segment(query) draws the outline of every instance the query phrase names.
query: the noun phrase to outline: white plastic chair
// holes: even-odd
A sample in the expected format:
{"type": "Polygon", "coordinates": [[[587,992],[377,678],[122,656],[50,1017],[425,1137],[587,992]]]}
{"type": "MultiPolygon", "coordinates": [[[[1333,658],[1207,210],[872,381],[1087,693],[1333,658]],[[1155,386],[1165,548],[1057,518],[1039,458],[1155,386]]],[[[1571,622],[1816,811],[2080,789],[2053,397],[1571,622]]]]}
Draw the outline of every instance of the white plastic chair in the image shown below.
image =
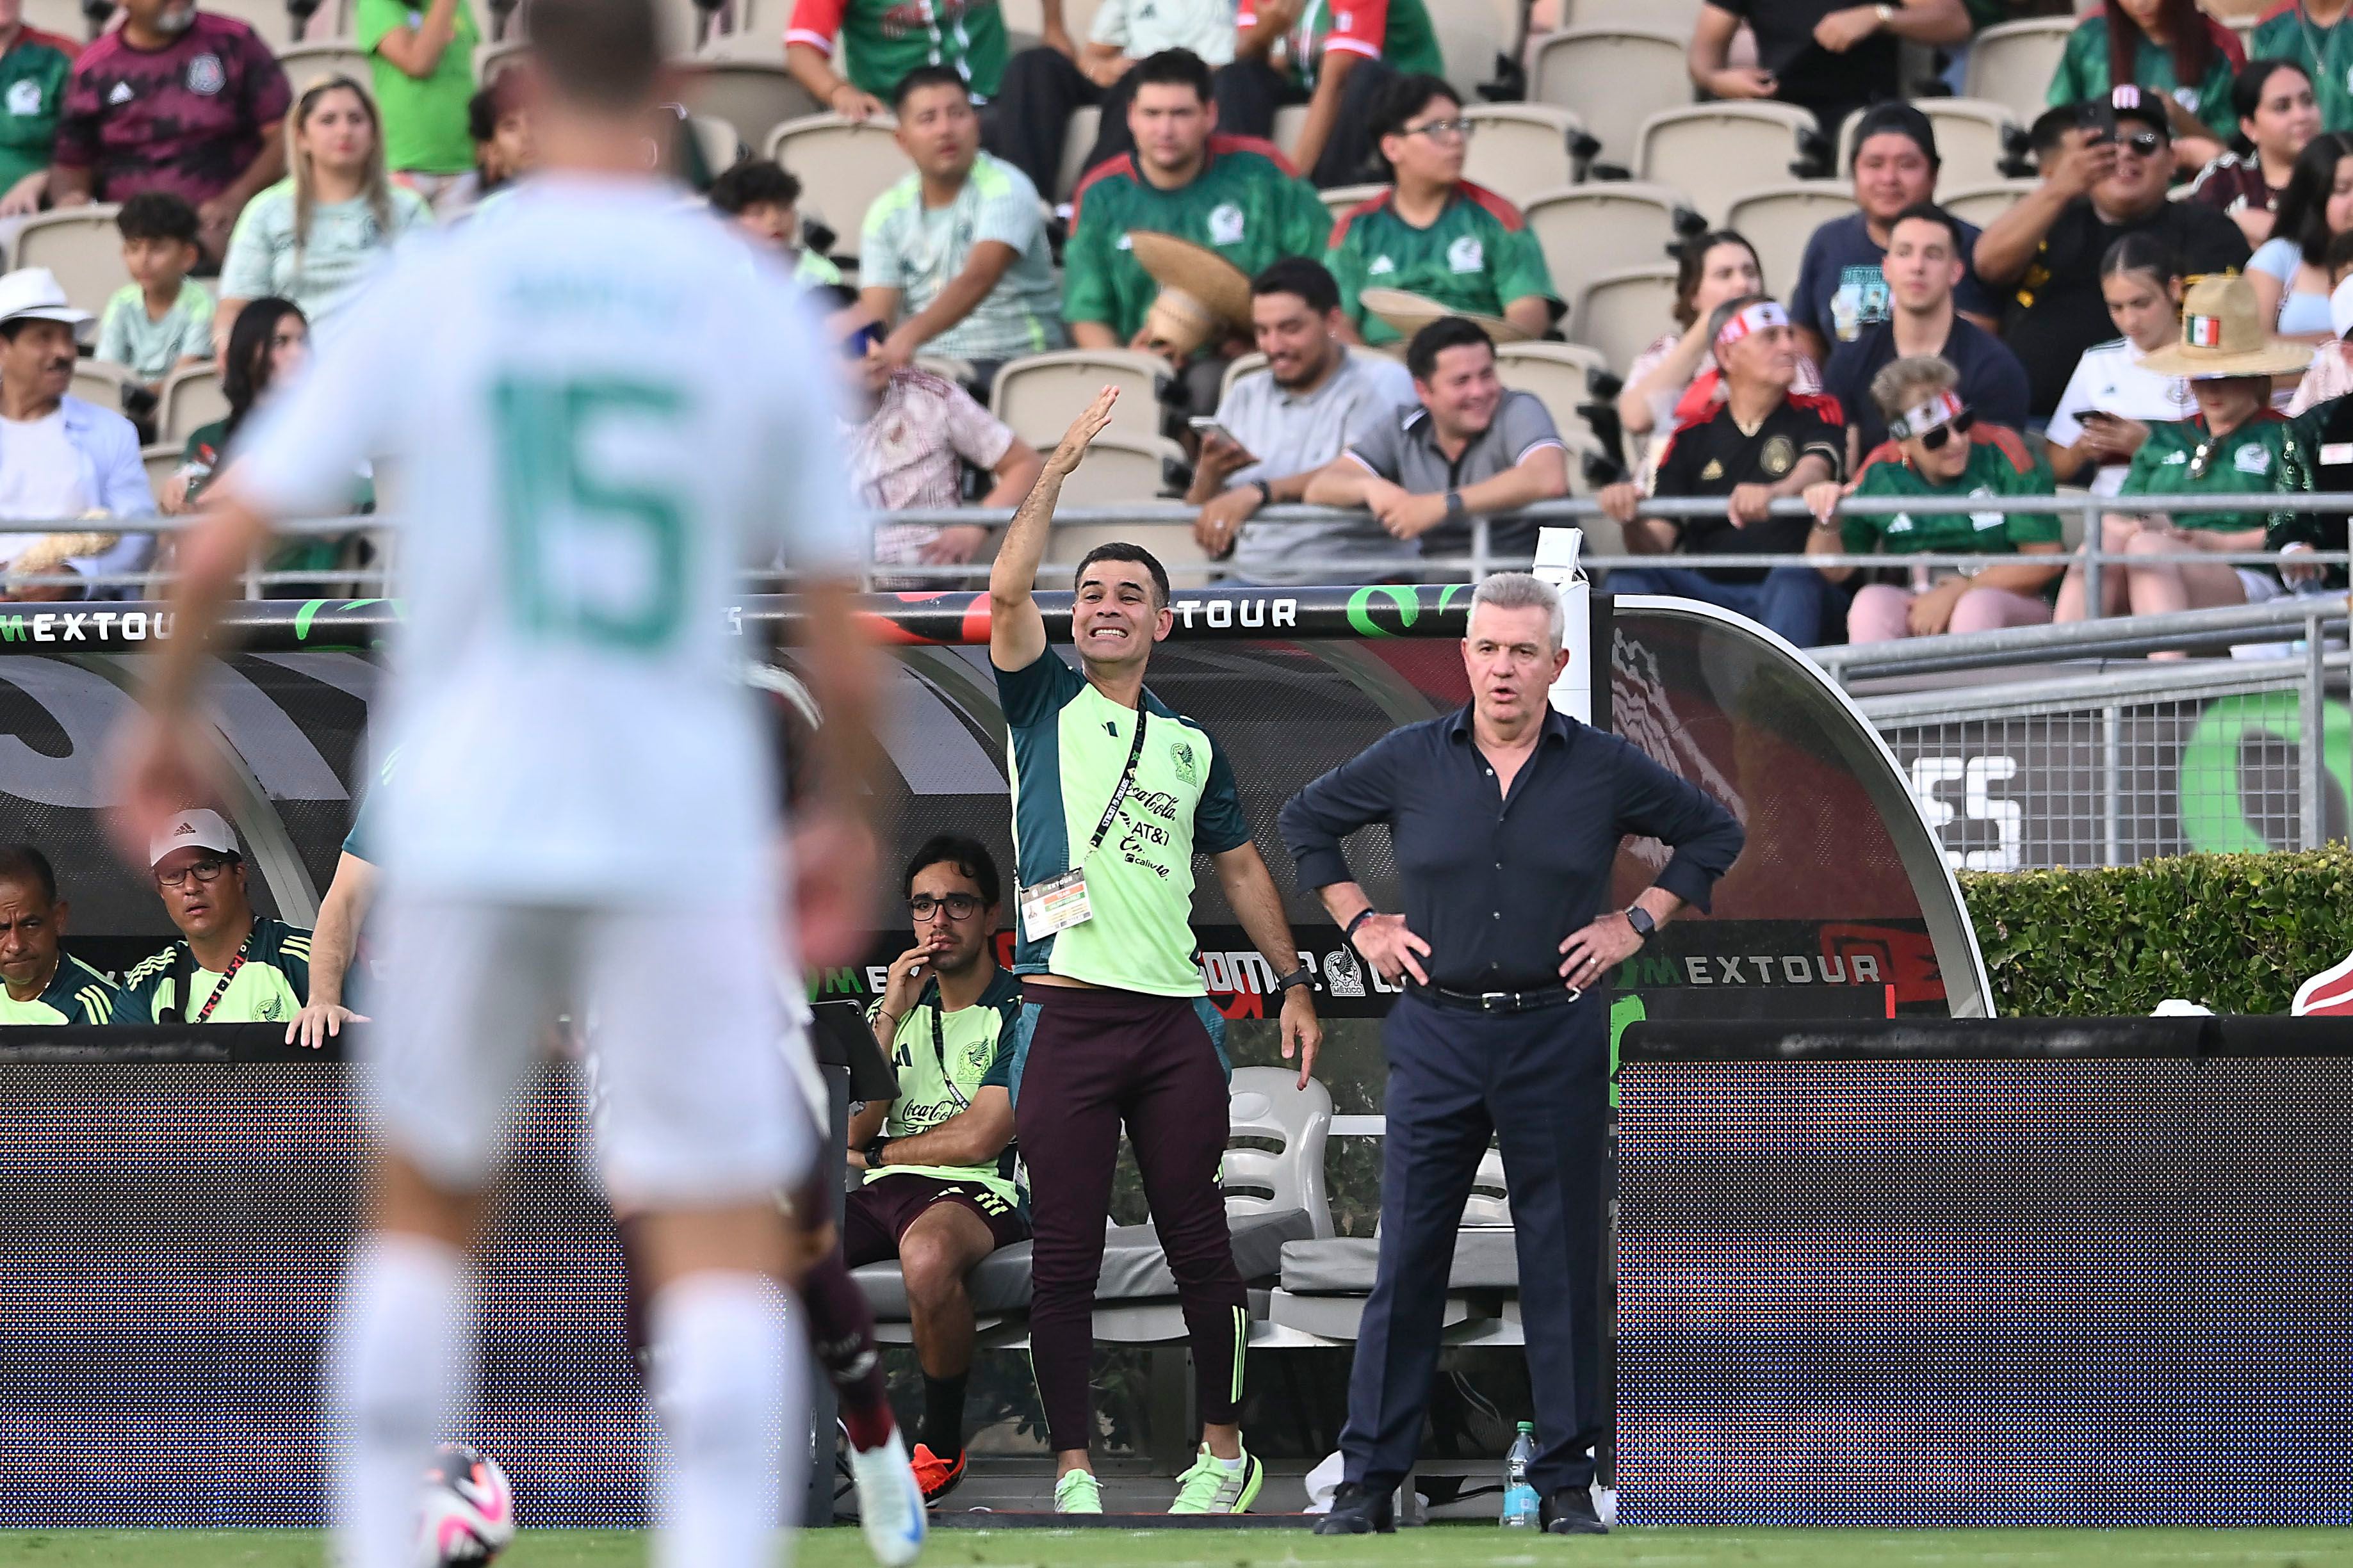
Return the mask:
{"type": "Polygon", "coordinates": [[[1229,1141],[1220,1173],[1229,1214],[1238,1215],[1303,1209],[1311,1215],[1318,1239],[1335,1234],[1325,1184],[1324,1155],[1333,1110],[1332,1097],[1323,1082],[1311,1079],[1303,1090],[1291,1070],[1261,1067],[1236,1068],[1229,1084],[1229,1141]],[[1273,1141],[1281,1146],[1272,1152],[1237,1140],[1273,1141]]]}
{"type": "Polygon", "coordinates": [[[1613,371],[1622,375],[1643,349],[1672,326],[1677,272],[1675,266],[1625,268],[1598,277],[1588,286],[1569,321],[1572,340],[1601,351],[1613,371]]]}
{"type": "Polygon", "coordinates": [[[1050,451],[1075,418],[1104,384],[1119,384],[1122,395],[1114,407],[1108,430],[1138,437],[1157,437],[1161,434],[1160,389],[1171,377],[1166,363],[1156,356],[1125,351],[1069,350],[1014,359],[1000,370],[992,389],[992,410],[997,417],[1041,451],[1050,451]]]}
{"type": "Polygon", "coordinates": [[[156,418],[159,444],[184,446],[188,437],[202,426],[228,416],[229,405],[215,366],[206,364],[185,367],[174,373],[164,384],[156,418]]]}
{"type": "Polygon", "coordinates": [[[2045,108],[2048,89],[2078,18],[2049,17],[1999,24],[1975,35],[1964,74],[1964,98],[1996,102],[2007,107],[2020,124],[2031,123],[2045,108]]]}
{"type": "Polygon", "coordinates": [[[1692,102],[1693,90],[1686,65],[1687,36],[1654,26],[1575,27],[1548,36],[1537,48],[1531,72],[1531,100],[1568,108],[1601,143],[1600,158],[1626,168],[1634,168],[1641,124],[1654,112],[1692,102]]]}
{"type": "Polygon", "coordinates": [[[1556,105],[1515,103],[1467,105],[1463,114],[1477,127],[1467,149],[1464,176],[1520,205],[1538,193],[1575,183],[1577,175],[1569,139],[1586,132],[1577,115],[1556,105]]]}

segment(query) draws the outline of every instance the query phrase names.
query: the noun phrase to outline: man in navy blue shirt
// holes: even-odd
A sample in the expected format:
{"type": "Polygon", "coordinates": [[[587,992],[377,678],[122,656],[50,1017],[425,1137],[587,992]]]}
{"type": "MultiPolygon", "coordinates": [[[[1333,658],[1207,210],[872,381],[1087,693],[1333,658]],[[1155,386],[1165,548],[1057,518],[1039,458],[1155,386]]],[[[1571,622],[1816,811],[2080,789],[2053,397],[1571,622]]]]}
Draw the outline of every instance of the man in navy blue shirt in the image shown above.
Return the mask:
{"type": "Polygon", "coordinates": [[[1741,848],[1744,835],[1727,810],[1624,742],[1550,710],[1546,692],[1566,665],[1560,605],[1552,588],[1523,573],[1488,577],[1474,593],[1462,653],[1473,697],[1469,709],[1399,730],[1306,786],[1280,814],[1302,886],[1314,889],[1356,950],[1387,980],[1409,982],[1384,1024],[1387,1125],[1378,1269],[1357,1338],[1342,1448],[1345,1473],[1319,1534],[1393,1530],[1389,1497],[1414,1462],[1436,1365],[1450,1263],[1470,1185],[1491,1137],[1499,1134],[1509,1179],[1539,1452],[1528,1470],[1553,1533],[1602,1533],[1589,1494],[1599,1422],[1599,1268],[1602,1235],[1608,1040],[1605,976],[1688,904],[1702,907],[1741,848]],[[1341,840],[1371,823],[1388,824],[1403,888],[1403,913],[1381,913],[1350,873],[1341,840]],[[1628,833],[1655,837],[1673,849],[1668,866],[1628,910],[1602,910],[1619,844],[1628,833]]]}
{"type": "Polygon", "coordinates": [[[1887,438],[1886,423],[1869,390],[1876,373],[1900,357],[1941,357],[1959,373],[1958,397],[1983,420],[2021,431],[2029,415],[2030,391],[2026,371],[2015,354],[1996,336],[1959,316],[1955,290],[1964,279],[1968,237],[1959,222],[1931,203],[1908,208],[1893,225],[1883,265],[1893,313],[1836,351],[1825,370],[1824,387],[1845,413],[1850,443],[1847,472],[1858,472],[1862,458],[1887,438]]]}

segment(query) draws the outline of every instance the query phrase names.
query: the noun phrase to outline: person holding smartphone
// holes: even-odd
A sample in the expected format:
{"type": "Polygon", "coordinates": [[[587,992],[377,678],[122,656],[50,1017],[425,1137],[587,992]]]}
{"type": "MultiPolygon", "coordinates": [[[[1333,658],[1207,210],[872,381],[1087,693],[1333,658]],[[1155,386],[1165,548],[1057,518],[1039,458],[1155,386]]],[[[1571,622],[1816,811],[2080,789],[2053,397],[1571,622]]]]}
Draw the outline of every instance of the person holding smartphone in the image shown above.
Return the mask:
{"type": "Polygon", "coordinates": [[[2197,411],[2186,378],[2148,370],[2145,356],[2171,346],[2179,332],[2182,282],[2178,266],[2160,240],[2147,234],[2131,234],[2114,242],[2101,263],[2100,288],[2119,337],[2085,350],[2046,429],[2049,465],[2061,483],[2083,483],[2087,473],[2092,491],[2105,497],[2118,494],[2132,457],[2147,440],[2152,425],[2186,419],[2197,411]]]}

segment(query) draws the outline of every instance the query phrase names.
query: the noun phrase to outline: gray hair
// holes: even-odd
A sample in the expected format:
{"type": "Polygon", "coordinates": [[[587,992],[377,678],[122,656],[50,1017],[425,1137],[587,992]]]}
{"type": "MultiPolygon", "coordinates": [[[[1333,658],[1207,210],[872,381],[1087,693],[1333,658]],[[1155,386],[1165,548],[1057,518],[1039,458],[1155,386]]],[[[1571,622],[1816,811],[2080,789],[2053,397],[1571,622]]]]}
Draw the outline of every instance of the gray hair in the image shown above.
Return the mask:
{"type": "Polygon", "coordinates": [[[1551,651],[1557,652],[1563,645],[1565,634],[1565,616],[1558,594],[1553,586],[1530,574],[1518,572],[1494,574],[1482,580],[1475,589],[1471,606],[1472,612],[1482,605],[1504,610],[1540,607],[1546,611],[1551,651]]]}

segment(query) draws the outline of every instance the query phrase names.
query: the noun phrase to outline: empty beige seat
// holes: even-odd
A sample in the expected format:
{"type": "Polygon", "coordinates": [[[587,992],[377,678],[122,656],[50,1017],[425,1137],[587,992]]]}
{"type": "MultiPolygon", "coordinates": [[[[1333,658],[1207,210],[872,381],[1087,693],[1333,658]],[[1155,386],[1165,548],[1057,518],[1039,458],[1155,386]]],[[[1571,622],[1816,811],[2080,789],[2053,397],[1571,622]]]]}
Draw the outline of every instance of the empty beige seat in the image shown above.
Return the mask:
{"type": "MultiPolygon", "coordinates": [[[[299,26],[283,0],[208,0],[205,9],[248,24],[274,51],[280,51],[296,41],[299,26]]],[[[79,37],[87,36],[87,25],[66,35],[79,37]]],[[[321,6],[322,11],[332,12],[332,4],[321,6]]]]}
{"type": "Polygon", "coordinates": [[[174,373],[164,383],[156,419],[159,443],[181,446],[197,428],[227,417],[230,409],[215,367],[198,364],[174,373]]]}
{"type": "Polygon", "coordinates": [[[1766,290],[1785,297],[1795,286],[1806,245],[1820,224],[1852,215],[1856,209],[1849,184],[1824,181],[1789,183],[1755,192],[1734,202],[1725,225],[1748,239],[1759,257],[1766,290]]]}
{"type": "Polygon", "coordinates": [[[1444,77],[1467,103],[1475,102],[1480,85],[1498,79],[1499,58],[1514,46],[1518,31],[1515,18],[1507,18],[1501,7],[1488,0],[1439,0],[1427,7],[1441,51],[1444,77]]]}
{"type": "Polygon", "coordinates": [[[1600,351],[1613,371],[1622,375],[1634,359],[1659,336],[1675,326],[1672,314],[1678,269],[1673,265],[1629,268],[1602,275],[1589,283],[1568,322],[1572,340],[1600,351]]]}
{"type": "Polygon", "coordinates": [[[1602,28],[1606,27],[1671,30],[1688,36],[1696,24],[1704,0],[1562,0],[1559,30],[1602,28]]]}
{"type": "Polygon", "coordinates": [[[279,50],[279,61],[297,99],[313,84],[336,75],[348,78],[372,92],[371,69],[366,54],[347,43],[330,41],[299,44],[279,50]]]}
{"type": "Polygon", "coordinates": [[[707,35],[694,51],[700,60],[725,63],[744,63],[782,67],[786,58],[781,31],[765,28],[755,31],[745,30],[714,31],[707,35]]]}
{"type": "Polygon", "coordinates": [[[180,468],[185,448],[184,444],[158,441],[141,448],[142,466],[151,487],[160,505],[168,488],[176,482],[174,478],[180,468]]]}
{"type": "Polygon", "coordinates": [[[1286,105],[1278,110],[1273,121],[1269,140],[1288,158],[1296,143],[1299,135],[1305,126],[1308,111],[1305,105],[1286,105]]]}
{"type": "MultiPolygon", "coordinates": [[[[1086,459],[1064,485],[1060,503],[1066,506],[1096,506],[1155,501],[1171,494],[1169,464],[1184,461],[1183,447],[1164,437],[1107,431],[1090,447],[1086,459]]],[[[1052,556],[1074,563],[1090,544],[1082,545],[1071,554],[1061,555],[1068,530],[1057,529],[1052,556]]],[[[1139,525],[1130,523],[1110,528],[1104,538],[1129,537],[1139,525]]],[[[1184,535],[1190,538],[1188,523],[1184,535]]]]}
{"type": "Polygon", "coordinates": [[[766,143],[766,155],[790,170],[802,183],[801,214],[818,218],[838,232],[841,247],[854,253],[868,209],[888,189],[913,169],[894,136],[895,122],[880,117],[860,124],[829,113],[791,121],[778,127],[766,143]]]}
{"type": "Polygon", "coordinates": [[[122,242],[114,223],[119,208],[114,205],[94,204],[37,215],[26,220],[16,237],[10,260],[11,268],[46,267],[56,275],[72,306],[99,314],[110,295],[131,281],[122,258],[122,242]]]}
{"type": "Polygon", "coordinates": [[[1639,153],[1639,134],[1645,119],[1662,110],[1691,103],[1694,94],[1685,62],[1688,36],[1655,26],[1578,27],[1554,34],[1542,41],[1531,68],[1531,99],[1568,108],[1601,143],[1601,159],[1630,170],[1639,153]]]}
{"type": "Polygon", "coordinates": [[[1122,390],[1108,430],[1137,438],[1157,438],[1161,434],[1160,388],[1171,378],[1167,363],[1155,355],[1124,351],[1071,350],[1016,359],[1001,368],[992,389],[991,407],[997,417],[1041,451],[1051,451],[1076,416],[1105,384],[1117,384],[1122,390]]]}
{"type": "Polygon", "coordinates": [[[1735,200],[1759,188],[1789,184],[1800,152],[1799,135],[1816,127],[1811,113],[1793,106],[1762,102],[1720,103],[1659,112],[1645,121],[1639,136],[1638,170],[1643,179],[1683,191],[1710,223],[1720,223],[1735,200]]]}
{"type": "Polygon", "coordinates": [[[1687,202],[1678,193],[1662,186],[1622,182],[1597,182],[1541,194],[1527,202],[1523,211],[1545,254],[1557,297],[1574,302],[1588,284],[1600,275],[1633,267],[1652,267],[1667,262],[1677,238],[1678,214],[1689,211],[1687,202]]]}
{"type": "Polygon", "coordinates": [[[2036,188],[2039,182],[2032,179],[2012,179],[1969,185],[1939,192],[1937,201],[1953,216],[1982,229],[2009,210],[2018,200],[2036,188]]]}
{"type": "Polygon", "coordinates": [[[1095,146],[1101,129],[1101,108],[1090,104],[1074,110],[1068,124],[1057,173],[1056,189],[1039,194],[1050,204],[1065,203],[1087,172],[1086,160],[1095,146]]]}
{"type": "Polygon", "coordinates": [[[2077,19],[2069,17],[2045,17],[1996,25],[1977,34],[1971,45],[1964,79],[1964,96],[1969,100],[1989,100],[2006,106],[2020,124],[2030,124],[2045,108],[2048,89],[2077,19]]]}
{"type": "Polygon", "coordinates": [[[714,175],[733,166],[745,156],[745,150],[731,123],[713,116],[696,114],[688,117],[688,127],[700,151],[705,167],[714,175]]]}
{"type": "Polygon", "coordinates": [[[1229,363],[1220,383],[1220,405],[1241,379],[1250,375],[1265,372],[1269,364],[1268,356],[1263,353],[1254,352],[1238,356],[1229,363]]]}
{"type": "Polygon", "coordinates": [[[84,358],[77,361],[72,373],[69,390],[72,395],[111,411],[121,412],[121,388],[138,379],[130,366],[105,360],[84,358]]]}
{"type": "Polygon", "coordinates": [[[1465,107],[1465,115],[1477,127],[1467,149],[1464,176],[1521,205],[1535,194],[1574,183],[1577,176],[1569,140],[1586,133],[1576,115],[1556,105],[1540,104],[1482,104],[1465,107]]]}
{"type": "Polygon", "coordinates": [[[90,22],[78,0],[23,0],[22,21],[26,26],[79,42],[89,38],[90,31],[90,22]]]}
{"type": "Polygon", "coordinates": [[[1521,342],[1496,345],[1497,373],[1506,388],[1532,393],[1544,402],[1568,448],[1568,468],[1572,493],[1583,495],[1592,488],[1587,481],[1584,458],[1602,452],[1601,444],[1592,430],[1584,407],[1596,401],[1589,380],[1594,373],[1612,370],[1599,350],[1579,343],[1521,342]]]}
{"type": "Polygon", "coordinates": [[[683,78],[682,92],[691,111],[718,118],[733,125],[741,142],[747,147],[765,147],[775,130],[788,121],[814,115],[820,108],[803,87],[787,74],[781,63],[767,66],[743,61],[685,60],[674,62],[683,78]]]}

